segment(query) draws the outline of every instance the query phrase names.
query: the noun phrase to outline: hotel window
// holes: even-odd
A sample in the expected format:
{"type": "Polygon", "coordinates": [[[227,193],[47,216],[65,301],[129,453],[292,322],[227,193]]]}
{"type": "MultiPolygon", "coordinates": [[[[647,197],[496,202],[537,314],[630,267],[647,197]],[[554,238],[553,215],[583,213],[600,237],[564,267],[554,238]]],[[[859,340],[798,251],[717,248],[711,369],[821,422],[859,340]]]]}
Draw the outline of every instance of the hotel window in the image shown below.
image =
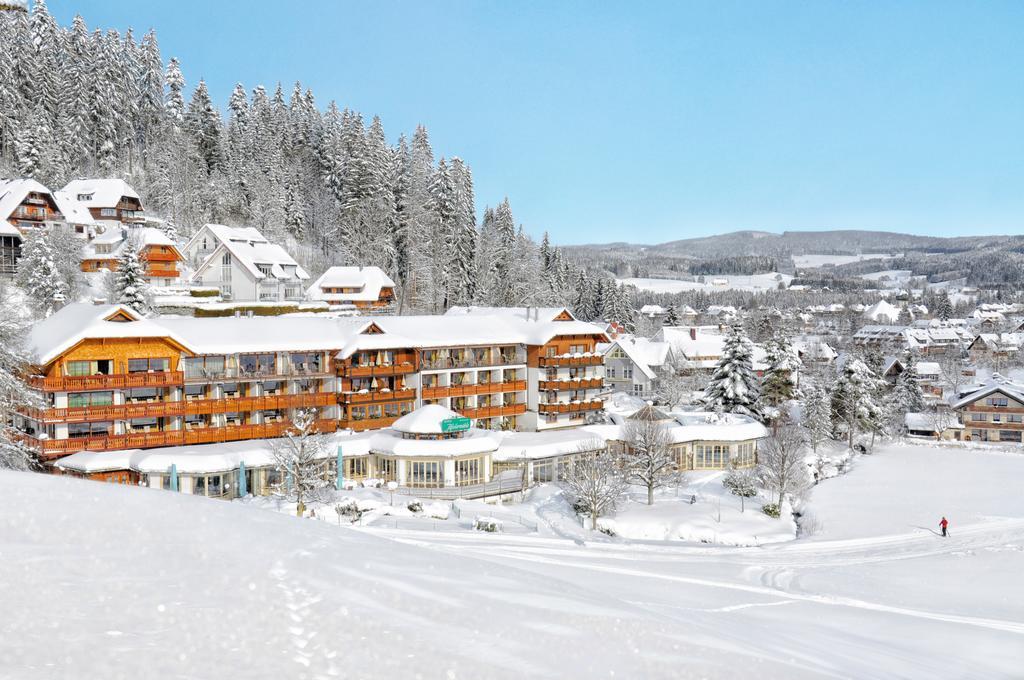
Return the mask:
{"type": "Polygon", "coordinates": [[[457,486],[461,486],[477,484],[482,482],[480,458],[474,458],[472,459],[455,461],[455,482],[457,486]]]}
{"type": "Polygon", "coordinates": [[[101,217],[117,217],[117,210],[114,208],[101,208],[101,217]]]}
{"type": "Polygon", "coordinates": [[[128,373],[153,372],[167,372],[169,365],[169,359],[165,358],[137,358],[128,360],[128,373]]]}
{"type": "Polygon", "coordinates": [[[1003,442],[1021,442],[1021,432],[1016,430],[999,430],[999,440],[1003,442]]]}
{"type": "Polygon", "coordinates": [[[270,352],[265,354],[244,354],[239,356],[239,364],[240,370],[245,374],[273,374],[275,371],[275,355],[270,352]]]}
{"type": "Polygon", "coordinates": [[[68,425],[68,434],[69,438],[76,438],[100,436],[105,436],[109,434],[112,428],[112,423],[108,421],[103,422],[79,423],[72,423],[68,425]]]}
{"type": "Polygon", "coordinates": [[[293,353],[290,358],[293,369],[297,372],[320,372],[321,360],[321,353],[293,353]]]}
{"type": "Polygon", "coordinates": [[[427,488],[436,488],[442,486],[443,482],[441,463],[437,461],[412,461],[408,462],[409,472],[408,486],[412,487],[427,488]]]}
{"type": "Polygon", "coordinates": [[[975,422],[987,422],[988,418],[987,419],[987,414],[981,413],[971,413],[971,420],[975,422]]]}
{"type": "Polygon", "coordinates": [[[201,384],[191,384],[189,385],[185,385],[185,396],[187,400],[198,399],[206,399],[206,386],[201,384]]]}
{"type": "Polygon", "coordinates": [[[344,479],[360,480],[365,479],[367,475],[367,457],[360,457],[358,458],[343,458],[344,470],[344,479]]]}
{"type": "Polygon", "coordinates": [[[695,469],[720,469],[724,468],[727,461],[728,453],[728,447],[716,444],[717,445],[698,445],[696,448],[695,465],[695,469]]]}
{"type": "Polygon", "coordinates": [[[549,346],[545,348],[545,357],[555,357],[557,354],[557,347],[549,346]]]}
{"type": "Polygon", "coordinates": [[[193,495],[213,497],[218,497],[223,495],[227,492],[228,482],[227,475],[210,475],[193,477],[193,495]]]}
{"type": "Polygon", "coordinates": [[[162,398],[164,393],[163,389],[155,388],[132,388],[124,391],[125,399],[127,403],[151,402],[162,398]]]}
{"type": "Polygon", "coordinates": [[[377,462],[377,477],[385,481],[394,481],[396,478],[396,464],[394,459],[378,457],[377,462]]]}
{"type": "Polygon", "coordinates": [[[282,414],[280,410],[265,410],[261,412],[262,417],[262,421],[265,423],[278,422],[283,420],[282,414]]]}
{"type": "Polygon", "coordinates": [[[233,382],[229,383],[225,383],[221,384],[221,391],[223,396],[228,397],[235,397],[239,396],[239,386],[237,382],[233,382]]]}
{"type": "Polygon", "coordinates": [[[398,417],[399,413],[399,405],[394,402],[384,404],[383,409],[384,416],[390,418],[394,418],[398,417]]]}
{"type": "Polygon", "coordinates": [[[132,419],[128,421],[128,425],[129,431],[136,432],[160,431],[161,429],[159,418],[153,418],[148,418],[132,419]]]}
{"type": "Polygon", "coordinates": [[[107,406],[113,405],[113,392],[106,391],[104,392],[95,392],[69,393],[68,398],[68,407],[107,406]]]}
{"type": "Polygon", "coordinates": [[[67,364],[67,371],[69,376],[108,375],[112,373],[112,360],[95,360],[93,361],[69,361],[67,364]]]}
{"type": "Polygon", "coordinates": [[[282,381],[264,381],[261,383],[262,387],[262,393],[265,395],[276,395],[282,392],[282,381]]]}
{"type": "Polygon", "coordinates": [[[225,424],[227,426],[241,426],[244,422],[244,418],[241,412],[230,412],[224,414],[225,424]]]}

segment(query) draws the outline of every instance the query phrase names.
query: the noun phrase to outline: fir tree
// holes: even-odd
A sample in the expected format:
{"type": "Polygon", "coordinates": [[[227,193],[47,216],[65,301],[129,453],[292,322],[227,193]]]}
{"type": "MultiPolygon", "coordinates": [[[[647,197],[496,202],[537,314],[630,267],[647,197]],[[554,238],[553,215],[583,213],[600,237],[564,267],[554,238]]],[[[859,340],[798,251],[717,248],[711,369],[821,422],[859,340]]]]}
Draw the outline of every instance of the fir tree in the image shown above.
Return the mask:
{"type": "Polygon", "coordinates": [[[884,413],[877,397],[883,388],[884,382],[870,369],[866,363],[855,357],[850,357],[844,366],[835,384],[831,397],[831,408],[834,422],[842,423],[845,427],[849,447],[853,449],[856,435],[865,431],[873,436],[884,432],[884,413]]]}
{"type": "Polygon", "coordinates": [[[767,369],[764,374],[761,385],[761,401],[767,408],[774,409],[795,397],[797,384],[796,377],[801,364],[799,357],[787,338],[780,334],[774,334],[765,345],[767,369]]]}
{"type": "Polygon", "coordinates": [[[30,308],[39,316],[47,317],[67,302],[67,286],[58,264],[58,255],[53,248],[52,239],[48,231],[40,229],[31,232],[27,235],[18,264],[16,275],[16,281],[26,295],[30,308]]]}
{"type": "Polygon", "coordinates": [[[129,241],[123,244],[121,253],[118,259],[118,267],[114,275],[115,279],[116,302],[127,306],[142,314],[148,313],[150,306],[148,296],[149,287],[146,279],[144,266],[139,256],[139,249],[134,241],[129,241]]]}
{"type": "Polygon", "coordinates": [[[745,414],[759,419],[761,415],[757,405],[759,395],[758,380],[752,366],[753,354],[753,345],[739,326],[734,326],[730,331],[724,343],[721,357],[705,391],[705,395],[702,401],[706,408],[716,412],[745,414]]]}
{"type": "Polygon", "coordinates": [[[831,438],[832,426],[831,398],[828,390],[819,385],[814,385],[803,393],[803,416],[801,425],[805,433],[807,441],[815,454],[820,445],[831,438]]]}

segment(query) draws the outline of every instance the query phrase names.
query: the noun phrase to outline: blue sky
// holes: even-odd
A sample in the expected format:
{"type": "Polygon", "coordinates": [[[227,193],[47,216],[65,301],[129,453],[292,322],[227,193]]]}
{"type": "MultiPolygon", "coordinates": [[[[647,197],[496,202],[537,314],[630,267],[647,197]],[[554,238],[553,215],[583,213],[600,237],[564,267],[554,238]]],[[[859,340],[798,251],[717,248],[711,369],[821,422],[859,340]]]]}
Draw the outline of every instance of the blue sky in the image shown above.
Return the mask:
{"type": "Polygon", "coordinates": [[[653,243],[741,229],[879,229],[936,235],[1024,233],[1024,2],[769,2],[526,2],[333,2],[49,0],[51,10],[65,26],[76,11],[93,27],[156,28],[164,57],[179,56],[190,89],[202,76],[222,107],[233,85],[303,81],[323,107],[329,100],[382,118],[389,138],[426,124],[437,155],[460,155],[472,165],[480,207],[509,195],[516,218],[534,235],[547,229],[558,244],[626,240],[653,243]]]}

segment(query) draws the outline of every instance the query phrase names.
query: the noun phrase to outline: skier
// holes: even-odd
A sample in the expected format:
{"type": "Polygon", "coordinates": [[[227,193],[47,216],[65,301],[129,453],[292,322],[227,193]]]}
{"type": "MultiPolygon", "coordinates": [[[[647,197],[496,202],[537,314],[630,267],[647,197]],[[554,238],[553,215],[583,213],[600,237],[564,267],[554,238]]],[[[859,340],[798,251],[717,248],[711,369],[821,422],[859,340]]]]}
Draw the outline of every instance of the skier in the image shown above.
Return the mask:
{"type": "Polygon", "coordinates": [[[947,531],[948,523],[947,519],[943,516],[939,524],[941,531],[943,537],[947,537],[947,531]]]}

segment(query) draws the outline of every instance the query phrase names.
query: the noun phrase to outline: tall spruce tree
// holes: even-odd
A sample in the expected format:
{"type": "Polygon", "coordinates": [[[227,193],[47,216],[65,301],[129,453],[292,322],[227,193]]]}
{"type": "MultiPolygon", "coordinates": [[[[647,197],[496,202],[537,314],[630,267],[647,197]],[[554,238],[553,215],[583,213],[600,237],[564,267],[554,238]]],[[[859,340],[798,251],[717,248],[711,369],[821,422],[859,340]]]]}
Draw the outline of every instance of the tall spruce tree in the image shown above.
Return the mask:
{"type": "Polygon", "coordinates": [[[702,401],[705,407],[715,412],[744,414],[759,419],[761,415],[758,405],[759,391],[758,379],[753,368],[753,345],[739,325],[732,327],[723,344],[722,355],[705,390],[705,395],[702,401]]]}

